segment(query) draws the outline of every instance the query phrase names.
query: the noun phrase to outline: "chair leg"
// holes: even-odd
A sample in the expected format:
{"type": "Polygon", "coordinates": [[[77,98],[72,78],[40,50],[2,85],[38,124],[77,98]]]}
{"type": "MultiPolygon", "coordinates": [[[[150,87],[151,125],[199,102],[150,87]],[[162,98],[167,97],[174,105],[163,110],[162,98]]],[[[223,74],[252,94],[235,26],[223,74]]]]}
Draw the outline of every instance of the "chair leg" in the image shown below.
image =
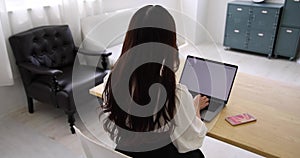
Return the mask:
{"type": "Polygon", "coordinates": [[[75,134],[75,130],[73,126],[75,122],[74,114],[68,114],[68,122],[70,126],[71,133],[74,134],[75,134]]]}
{"type": "Polygon", "coordinates": [[[33,113],[34,111],[33,103],[33,99],[32,98],[27,96],[28,108],[29,113],[33,113]]]}

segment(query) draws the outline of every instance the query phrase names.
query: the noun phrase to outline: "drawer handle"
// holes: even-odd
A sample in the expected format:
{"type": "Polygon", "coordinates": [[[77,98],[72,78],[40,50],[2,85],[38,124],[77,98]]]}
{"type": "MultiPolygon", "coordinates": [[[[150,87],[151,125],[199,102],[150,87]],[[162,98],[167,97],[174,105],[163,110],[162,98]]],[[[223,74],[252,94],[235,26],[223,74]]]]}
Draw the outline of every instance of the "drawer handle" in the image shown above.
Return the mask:
{"type": "Polygon", "coordinates": [[[241,31],[237,30],[234,30],[235,33],[239,33],[241,31]]]}
{"type": "Polygon", "coordinates": [[[292,33],[294,31],[290,30],[286,30],[287,33],[292,33]]]}
{"type": "Polygon", "coordinates": [[[265,35],[262,33],[258,33],[258,34],[259,37],[263,37],[265,35]]]}
{"type": "Polygon", "coordinates": [[[237,8],[237,11],[242,11],[244,9],[240,8],[237,8]]]}
{"type": "Polygon", "coordinates": [[[263,14],[267,14],[269,12],[266,10],[262,10],[261,13],[263,14]]]}

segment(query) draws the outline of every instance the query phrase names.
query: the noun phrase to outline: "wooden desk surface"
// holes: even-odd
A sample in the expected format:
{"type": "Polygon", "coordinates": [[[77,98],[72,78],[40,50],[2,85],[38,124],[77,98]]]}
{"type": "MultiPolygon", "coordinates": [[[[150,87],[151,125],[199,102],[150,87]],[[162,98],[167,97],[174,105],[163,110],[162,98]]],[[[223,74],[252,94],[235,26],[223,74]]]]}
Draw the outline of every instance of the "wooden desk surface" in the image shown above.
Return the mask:
{"type": "MultiPolygon", "coordinates": [[[[231,94],[228,104],[216,118],[211,122],[206,124],[209,130],[207,135],[228,143],[256,153],[268,157],[282,157],[286,158],[291,157],[300,157],[300,151],[300,87],[293,86],[288,84],[263,78],[242,73],[238,73],[231,94]],[[237,126],[232,126],[224,120],[226,116],[228,116],[243,113],[244,111],[253,115],[257,118],[256,122],[246,124],[237,126]]],[[[100,97],[104,87],[101,85],[91,89],[90,94],[100,97]]]]}
{"type": "Polygon", "coordinates": [[[219,115],[217,119],[212,122],[214,124],[207,135],[242,148],[259,154],[268,157],[300,157],[300,114],[299,116],[300,108],[300,87],[293,86],[288,84],[255,76],[239,73],[237,76],[230,98],[229,102],[219,115]],[[256,122],[246,124],[237,126],[232,126],[225,121],[225,117],[236,114],[242,113],[247,112],[253,115],[257,118],[256,122]]]}

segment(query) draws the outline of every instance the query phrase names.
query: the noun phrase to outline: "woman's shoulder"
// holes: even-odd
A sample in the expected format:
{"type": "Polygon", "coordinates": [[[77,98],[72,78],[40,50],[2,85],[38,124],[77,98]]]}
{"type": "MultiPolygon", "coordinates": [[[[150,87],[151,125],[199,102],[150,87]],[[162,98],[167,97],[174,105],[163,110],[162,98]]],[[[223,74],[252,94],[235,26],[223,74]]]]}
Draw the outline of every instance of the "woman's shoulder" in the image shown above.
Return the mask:
{"type": "Polygon", "coordinates": [[[192,98],[192,96],[187,87],[185,87],[187,86],[179,83],[177,83],[176,86],[176,97],[179,98],[183,99],[184,98],[190,98],[188,99],[192,98]]]}
{"type": "Polygon", "coordinates": [[[179,92],[189,92],[187,87],[184,85],[180,83],[177,83],[176,86],[176,91],[179,92]]]}

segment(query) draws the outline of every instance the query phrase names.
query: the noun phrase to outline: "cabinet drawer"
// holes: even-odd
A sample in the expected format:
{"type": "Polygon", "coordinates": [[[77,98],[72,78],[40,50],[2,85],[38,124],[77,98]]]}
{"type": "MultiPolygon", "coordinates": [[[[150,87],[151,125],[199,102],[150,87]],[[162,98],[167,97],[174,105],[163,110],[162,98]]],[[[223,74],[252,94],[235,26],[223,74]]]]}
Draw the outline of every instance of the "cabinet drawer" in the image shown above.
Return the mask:
{"type": "Polygon", "coordinates": [[[247,43],[247,35],[245,31],[244,32],[238,29],[227,29],[225,35],[224,42],[224,46],[227,46],[233,48],[240,49],[244,49],[248,46],[246,45],[247,43]]]}
{"type": "Polygon", "coordinates": [[[280,27],[278,34],[275,51],[274,54],[277,55],[288,57],[295,57],[297,52],[298,42],[299,44],[300,29],[291,28],[287,27],[280,27]]]}
{"type": "Polygon", "coordinates": [[[284,9],[283,10],[282,21],[282,25],[284,25],[294,27],[300,27],[300,0],[286,0],[284,9]]]}
{"type": "Polygon", "coordinates": [[[271,8],[255,7],[257,8],[253,8],[251,20],[251,28],[258,29],[262,29],[266,30],[275,29],[275,31],[277,26],[278,20],[278,19],[280,11],[279,9],[271,8]]]}
{"type": "Polygon", "coordinates": [[[239,26],[243,26],[247,27],[248,22],[249,24],[250,11],[250,7],[246,6],[239,5],[235,5],[229,4],[227,10],[228,8],[227,17],[227,25],[229,25],[229,27],[237,25],[239,26]]]}
{"type": "Polygon", "coordinates": [[[270,32],[265,31],[252,30],[251,32],[250,30],[248,45],[248,50],[251,51],[263,54],[272,54],[273,47],[274,41],[274,34],[270,32]]]}

